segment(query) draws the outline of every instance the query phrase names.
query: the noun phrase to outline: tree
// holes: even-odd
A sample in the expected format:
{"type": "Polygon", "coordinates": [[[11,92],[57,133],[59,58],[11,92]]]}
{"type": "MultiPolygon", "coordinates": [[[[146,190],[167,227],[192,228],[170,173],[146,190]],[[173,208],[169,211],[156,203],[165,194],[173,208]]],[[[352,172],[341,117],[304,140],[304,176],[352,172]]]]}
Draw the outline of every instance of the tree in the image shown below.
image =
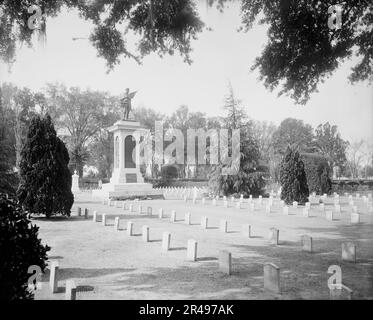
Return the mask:
{"type": "Polygon", "coordinates": [[[71,190],[72,178],[68,168],[69,158],[68,152],[63,142],[58,138],[50,117],[49,114],[43,118],[36,116],[32,120],[28,132],[26,141],[21,153],[20,172],[20,185],[17,192],[18,198],[22,206],[31,213],[44,214],[48,217],[54,214],[70,215],[71,210],[74,200],[71,190]]]}
{"type": "Polygon", "coordinates": [[[348,146],[348,142],[341,139],[337,126],[333,125],[332,127],[327,121],[324,125],[321,124],[316,128],[315,133],[315,142],[318,152],[322,154],[328,158],[332,167],[336,166],[343,167],[347,161],[346,156],[346,150],[348,146]]]}
{"type": "MultiPolygon", "coordinates": [[[[271,1],[241,0],[241,9],[242,25],[240,29],[246,32],[251,29],[256,21],[260,24],[268,25],[268,43],[251,68],[260,70],[260,78],[268,89],[280,88],[279,94],[289,94],[297,103],[305,104],[313,92],[317,91],[318,84],[325,81],[346,59],[356,56],[358,61],[348,79],[353,83],[364,80],[373,81],[373,45],[371,40],[373,32],[371,26],[373,6],[369,0],[353,0],[343,2],[342,28],[336,29],[328,23],[330,19],[329,7],[338,4],[335,0],[319,1],[277,0],[271,1]]],[[[156,51],[160,56],[178,51],[187,63],[191,63],[190,55],[192,48],[191,43],[203,29],[204,24],[199,17],[195,7],[195,2],[191,0],[124,0],[120,1],[104,0],[81,1],[61,0],[37,0],[38,4],[47,18],[57,15],[63,6],[78,10],[81,17],[93,23],[94,27],[89,38],[93,46],[97,49],[98,55],[106,60],[109,70],[119,63],[122,56],[134,59],[140,63],[143,57],[156,51]],[[133,54],[126,41],[127,35],[137,35],[137,46],[133,54]]],[[[27,23],[32,14],[28,13],[29,2],[18,0],[1,2],[0,56],[5,62],[12,63],[15,59],[17,41],[25,42],[31,45],[31,37],[34,31],[28,27],[27,23]]],[[[217,3],[217,8],[223,12],[224,3],[232,0],[206,0],[207,4],[211,6],[217,3]]],[[[46,18],[41,21],[39,33],[46,32],[46,18]]]]}
{"type": "Polygon", "coordinates": [[[39,266],[42,272],[46,268],[47,252],[51,249],[46,245],[42,245],[38,235],[39,228],[31,223],[26,214],[16,201],[4,194],[0,194],[0,271],[0,300],[8,300],[31,299],[34,295],[28,288],[28,280],[31,274],[28,274],[28,268],[34,265],[39,266]]]}
{"type": "MultiPolygon", "coordinates": [[[[224,107],[227,111],[227,117],[222,119],[226,129],[239,129],[240,133],[240,165],[237,174],[231,175],[222,175],[223,168],[231,165],[231,163],[225,164],[221,163],[213,167],[210,176],[209,184],[216,193],[227,195],[237,193],[243,194],[244,196],[255,195],[253,196],[263,195],[265,183],[264,176],[266,173],[267,169],[260,165],[260,152],[258,143],[253,134],[253,121],[244,121],[248,118],[239,100],[235,98],[232,87],[229,85],[229,93],[226,97],[224,107]]],[[[232,138],[228,138],[228,152],[231,150],[232,138]]]]}
{"type": "Polygon", "coordinates": [[[117,99],[104,92],[86,90],[84,91],[75,87],[68,89],[63,86],[50,84],[47,92],[52,95],[47,95],[48,104],[53,106],[55,117],[54,121],[59,129],[66,129],[69,135],[64,138],[69,148],[71,162],[70,166],[72,170],[77,170],[81,177],[83,173],[83,168],[89,159],[89,149],[87,145],[90,140],[94,140],[96,135],[100,134],[101,129],[113,124],[108,120],[119,119],[119,105],[117,99]]]}
{"type": "Polygon", "coordinates": [[[348,149],[347,152],[347,165],[350,172],[351,178],[354,179],[361,177],[362,163],[365,157],[364,150],[365,141],[363,140],[359,140],[361,141],[354,141],[350,144],[348,149]]]}
{"type": "Polygon", "coordinates": [[[12,172],[13,167],[15,166],[14,133],[12,130],[12,114],[5,104],[4,101],[3,87],[0,87],[0,193],[13,194],[15,193],[15,186],[17,182],[15,176],[12,172]]]}
{"type": "Polygon", "coordinates": [[[232,130],[240,128],[244,125],[244,123],[247,119],[247,115],[245,111],[243,106],[241,104],[241,100],[240,100],[235,97],[233,89],[231,83],[229,83],[228,86],[228,93],[225,98],[225,102],[223,107],[227,112],[227,116],[224,120],[226,128],[232,129],[232,130]]]}
{"type": "Polygon", "coordinates": [[[315,192],[320,195],[327,194],[331,193],[332,185],[330,175],[332,171],[331,167],[329,164],[328,158],[323,155],[314,153],[312,154],[302,154],[301,156],[304,164],[309,192],[315,192]]]}
{"type": "Polygon", "coordinates": [[[273,147],[276,154],[284,155],[287,151],[287,147],[296,148],[301,152],[314,152],[314,138],[313,131],[312,127],[308,124],[306,124],[301,120],[290,118],[286,118],[288,119],[283,120],[277,130],[273,134],[273,147]]]}
{"type": "Polygon", "coordinates": [[[299,204],[303,204],[308,201],[309,192],[305,170],[304,164],[300,156],[299,152],[295,150],[288,147],[285,155],[282,160],[280,173],[281,191],[281,199],[285,201],[286,204],[292,204],[293,201],[297,201],[299,204]]]}
{"type": "MultiPolygon", "coordinates": [[[[139,64],[144,56],[156,51],[159,55],[172,54],[177,51],[190,63],[191,42],[202,29],[203,25],[197,14],[194,2],[190,0],[154,0],[114,1],[104,0],[82,1],[60,0],[37,0],[37,4],[46,18],[42,19],[39,33],[45,32],[48,17],[53,17],[60,13],[62,7],[78,10],[81,17],[95,25],[89,38],[92,44],[97,50],[99,56],[105,59],[110,70],[120,62],[120,56],[135,59],[139,64]],[[125,40],[129,33],[138,37],[136,53],[131,53],[125,40]]],[[[2,10],[1,19],[0,39],[0,54],[4,61],[10,63],[14,61],[17,41],[24,41],[31,46],[31,38],[34,31],[28,27],[28,21],[32,14],[27,13],[30,3],[26,1],[4,1],[0,6],[2,10]],[[18,32],[13,30],[18,27],[18,32]]]]}
{"type": "Polygon", "coordinates": [[[15,156],[15,162],[14,164],[17,169],[19,168],[20,154],[26,135],[27,129],[30,123],[31,118],[35,115],[35,110],[38,94],[33,93],[27,88],[19,88],[10,83],[3,83],[1,87],[1,95],[4,113],[4,117],[7,118],[7,123],[9,126],[7,133],[10,139],[14,150],[15,151],[10,153],[15,156]]]}
{"type": "Polygon", "coordinates": [[[341,62],[356,55],[360,59],[353,68],[349,78],[352,83],[364,80],[372,81],[373,77],[373,44],[372,40],[373,31],[371,27],[373,16],[373,5],[371,1],[359,0],[343,2],[342,23],[341,29],[331,29],[328,25],[329,15],[328,11],[329,7],[339,3],[333,0],[323,1],[300,1],[292,0],[286,1],[280,0],[270,1],[242,0],[242,18],[245,31],[250,29],[258,17],[259,24],[269,24],[268,35],[268,42],[262,53],[257,59],[252,69],[258,69],[260,73],[260,78],[268,89],[281,88],[279,95],[286,93],[290,95],[297,103],[304,104],[309,100],[311,93],[315,92],[319,83],[324,81],[340,66],[341,62]]]}

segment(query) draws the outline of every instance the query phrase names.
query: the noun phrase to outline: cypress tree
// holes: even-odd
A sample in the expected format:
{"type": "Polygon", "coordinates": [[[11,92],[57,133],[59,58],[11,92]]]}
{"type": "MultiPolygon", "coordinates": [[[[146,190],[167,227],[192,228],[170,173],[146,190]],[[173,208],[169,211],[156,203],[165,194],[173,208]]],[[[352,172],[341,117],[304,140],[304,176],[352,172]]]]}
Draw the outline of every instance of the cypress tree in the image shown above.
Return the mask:
{"type": "Polygon", "coordinates": [[[70,215],[74,199],[73,195],[71,191],[72,179],[68,166],[69,160],[69,155],[64,143],[58,138],[52,122],[50,116],[48,114],[43,118],[37,116],[32,119],[28,132],[26,141],[21,152],[20,171],[20,185],[17,192],[18,198],[23,208],[32,213],[40,214],[44,214],[48,217],[55,214],[70,215]]]}
{"type": "Polygon", "coordinates": [[[281,192],[281,199],[285,201],[286,204],[290,204],[294,201],[296,201],[300,204],[303,204],[308,201],[309,192],[306,175],[304,168],[304,164],[300,157],[300,155],[298,151],[293,150],[289,147],[288,147],[285,155],[282,160],[281,164],[280,175],[280,180],[282,189],[281,192]]]}

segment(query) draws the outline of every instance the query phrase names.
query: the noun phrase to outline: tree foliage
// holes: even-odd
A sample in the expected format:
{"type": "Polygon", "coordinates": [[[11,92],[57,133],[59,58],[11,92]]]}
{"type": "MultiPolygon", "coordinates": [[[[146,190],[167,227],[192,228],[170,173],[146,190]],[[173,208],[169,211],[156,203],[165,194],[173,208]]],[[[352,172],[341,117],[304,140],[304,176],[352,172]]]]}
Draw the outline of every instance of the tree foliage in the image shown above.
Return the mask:
{"type": "Polygon", "coordinates": [[[332,185],[330,177],[332,170],[329,164],[328,158],[322,155],[318,154],[302,154],[302,159],[304,163],[308,186],[309,192],[315,192],[320,195],[325,194],[330,194],[332,187],[332,185]]]}
{"type": "Polygon", "coordinates": [[[314,149],[314,140],[313,129],[311,125],[305,123],[301,120],[296,119],[292,118],[288,118],[283,120],[277,130],[273,134],[273,141],[272,141],[275,152],[283,156],[287,150],[287,147],[296,148],[302,152],[312,152],[314,149]]]}
{"type": "Polygon", "coordinates": [[[250,29],[258,18],[259,24],[268,24],[268,42],[261,55],[257,59],[252,69],[259,69],[260,77],[268,89],[281,88],[279,94],[287,93],[298,103],[304,104],[309,100],[310,94],[316,91],[319,83],[324,81],[340,66],[341,62],[355,55],[360,59],[353,68],[349,78],[351,82],[366,80],[372,81],[373,76],[373,30],[371,26],[373,19],[373,5],[371,1],[365,0],[355,0],[343,2],[342,22],[342,29],[329,29],[328,22],[329,17],[328,8],[340,2],[333,0],[324,1],[314,0],[310,1],[306,0],[264,0],[242,0],[243,24],[246,30],[250,29]]]}
{"type": "Polygon", "coordinates": [[[341,138],[336,125],[331,125],[327,121],[324,125],[320,124],[315,130],[315,137],[317,150],[322,154],[328,158],[332,167],[335,166],[344,167],[347,161],[346,156],[346,150],[349,144],[349,143],[341,138]]]}
{"type": "MultiPolygon", "coordinates": [[[[42,29],[45,30],[47,23],[47,18],[57,15],[63,7],[77,10],[82,18],[93,23],[94,27],[89,38],[92,44],[97,50],[99,56],[105,59],[110,70],[120,62],[120,57],[132,58],[139,62],[146,55],[154,51],[160,55],[172,54],[177,51],[183,56],[186,61],[190,62],[191,42],[202,29],[203,23],[199,18],[193,0],[150,0],[146,1],[140,0],[122,0],[118,1],[106,0],[79,1],[73,0],[36,0],[34,4],[39,6],[46,18],[42,22],[42,29]],[[131,32],[136,35],[138,40],[135,52],[131,52],[125,37],[131,32]]],[[[28,28],[28,20],[31,15],[27,12],[31,2],[20,0],[7,0],[0,4],[3,12],[0,18],[2,27],[0,31],[0,55],[7,62],[13,62],[15,57],[15,51],[17,41],[23,41],[31,45],[31,39],[33,30],[28,28]],[[14,32],[14,27],[18,27],[18,32],[14,32]]]]}
{"type": "MultiPolygon", "coordinates": [[[[210,176],[209,184],[214,191],[218,194],[222,194],[227,195],[237,193],[247,196],[252,195],[256,196],[264,194],[264,189],[265,183],[264,176],[268,169],[262,164],[258,141],[254,137],[253,130],[254,126],[252,121],[246,121],[247,116],[239,100],[235,98],[232,87],[229,85],[229,92],[225,100],[224,110],[227,110],[227,116],[223,119],[224,127],[228,129],[240,129],[240,166],[236,175],[222,175],[223,168],[232,165],[220,164],[212,169],[210,176]]],[[[229,146],[232,144],[231,139],[228,139],[229,146]]]]}
{"type": "Polygon", "coordinates": [[[281,199],[284,200],[286,204],[292,204],[293,201],[297,201],[299,204],[303,204],[308,201],[309,192],[305,170],[304,164],[300,156],[299,152],[288,147],[285,155],[282,160],[280,173],[281,191],[281,199]]]}
{"type": "Polygon", "coordinates": [[[29,267],[33,265],[39,266],[43,272],[45,270],[47,258],[47,253],[50,249],[50,247],[42,245],[41,241],[38,237],[38,227],[32,224],[25,213],[16,201],[10,198],[6,195],[0,193],[0,271],[0,300],[7,300],[30,299],[33,297],[33,293],[28,289],[28,280],[31,275],[27,273],[29,267]]]}
{"type": "Polygon", "coordinates": [[[17,194],[20,202],[23,207],[31,213],[44,214],[48,217],[54,214],[70,215],[72,205],[74,200],[71,190],[72,180],[70,172],[68,168],[69,158],[68,152],[63,142],[57,136],[49,114],[44,118],[37,116],[33,118],[27,134],[27,139],[21,153],[20,174],[20,185],[17,194]]]}

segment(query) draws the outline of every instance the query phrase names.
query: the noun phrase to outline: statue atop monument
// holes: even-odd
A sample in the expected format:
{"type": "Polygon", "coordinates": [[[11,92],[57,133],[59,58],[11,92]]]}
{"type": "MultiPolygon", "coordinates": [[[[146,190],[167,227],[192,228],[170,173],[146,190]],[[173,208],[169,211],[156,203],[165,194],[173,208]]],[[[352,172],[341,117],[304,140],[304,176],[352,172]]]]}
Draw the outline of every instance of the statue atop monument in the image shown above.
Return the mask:
{"type": "Polygon", "coordinates": [[[123,116],[122,120],[128,120],[129,118],[129,114],[132,108],[131,103],[132,99],[134,98],[137,91],[131,93],[129,92],[129,88],[127,88],[124,97],[120,100],[121,102],[121,108],[123,108],[123,116]]]}

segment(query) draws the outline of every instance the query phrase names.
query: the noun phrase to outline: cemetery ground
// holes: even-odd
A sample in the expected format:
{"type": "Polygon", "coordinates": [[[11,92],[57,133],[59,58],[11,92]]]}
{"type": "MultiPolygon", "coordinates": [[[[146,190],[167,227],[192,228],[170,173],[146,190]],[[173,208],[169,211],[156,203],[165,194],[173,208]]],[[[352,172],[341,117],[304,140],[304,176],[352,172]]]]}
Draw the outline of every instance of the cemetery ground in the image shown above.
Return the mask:
{"type": "MultiPolygon", "coordinates": [[[[199,199],[194,205],[191,200],[147,200],[136,202],[128,201],[133,204],[134,212],[118,207],[105,205],[99,200],[93,200],[90,193],[80,193],[76,195],[71,218],[57,217],[48,219],[40,217],[32,219],[40,228],[39,233],[43,243],[53,247],[49,253],[49,262],[59,260],[58,292],[52,295],[49,285],[49,269],[42,277],[42,288],[36,291],[35,299],[65,299],[65,280],[74,280],[77,287],[77,299],[183,299],[329,299],[328,278],[332,275],[327,273],[329,266],[338,265],[342,270],[342,283],[353,290],[353,299],[373,299],[373,215],[360,203],[359,207],[361,224],[351,224],[350,210],[347,197],[340,196],[342,211],[333,221],[329,221],[316,203],[311,204],[310,217],[304,217],[300,206],[296,209],[289,206],[289,215],[283,214],[279,201],[275,201],[270,214],[265,209],[266,198],[260,207],[257,203],[255,212],[249,212],[249,205],[246,198],[240,210],[229,200],[229,207],[225,208],[221,199],[215,207],[208,198],[204,206],[199,199]],[[263,287],[263,267],[265,263],[273,263],[280,268],[280,294],[265,291],[263,287]],[[356,262],[341,261],[341,244],[347,241],[352,241],[357,245],[356,262]],[[219,253],[222,249],[232,253],[232,275],[219,271],[219,253]],[[187,261],[187,243],[190,238],[198,242],[197,261],[187,261]],[[313,253],[302,251],[300,239],[305,234],[313,238],[313,253]],[[269,229],[273,227],[279,229],[279,245],[270,245],[268,238],[269,229]],[[171,233],[170,249],[166,252],[162,250],[162,234],[166,231],[171,233]],[[149,226],[149,242],[144,242],[142,236],[142,225],[149,226]],[[251,225],[251,238],[243,234],[241,227],[246,224],[251,225]],[[227,220],[228,228],[226,233],[219,228],[222,219],[227,220]],[[133,236],[128,235],[126,228],[129,221],[133,222],[133,236]],[[208,229],[202,229],[201,220],[203,216],[208,217],[208,229]],[[188,211],[191,215],[191,224],[187,225],[183,219],[188,211]],[[119,231],[114,228],[114,217],[120,217],[119,231]],[[176,222],[170,222],[171,210],[176,210],[176,222]],[[164,216],[161,220],[157,214],[160,208],[164,208],[164,216]],[[105,212],[107,220],[105,227],[101,222],[101,216],[105,212]],[[93,211],[97,211],[98,222],[92,221],[93,211]],[[146,213],[147,207],[152,207],[152,217],[146,213]],[[89,209],[88,218],[84,217],[84,208],[89,209]],[[143,214],[136,211],[140,204],[143,208],[143,214]],[[78,216],[78,207],[82,208],[82,215],[78,216]]],[[[326,210],[333,207],[333,197],[327,197],[326,210]]]]}

